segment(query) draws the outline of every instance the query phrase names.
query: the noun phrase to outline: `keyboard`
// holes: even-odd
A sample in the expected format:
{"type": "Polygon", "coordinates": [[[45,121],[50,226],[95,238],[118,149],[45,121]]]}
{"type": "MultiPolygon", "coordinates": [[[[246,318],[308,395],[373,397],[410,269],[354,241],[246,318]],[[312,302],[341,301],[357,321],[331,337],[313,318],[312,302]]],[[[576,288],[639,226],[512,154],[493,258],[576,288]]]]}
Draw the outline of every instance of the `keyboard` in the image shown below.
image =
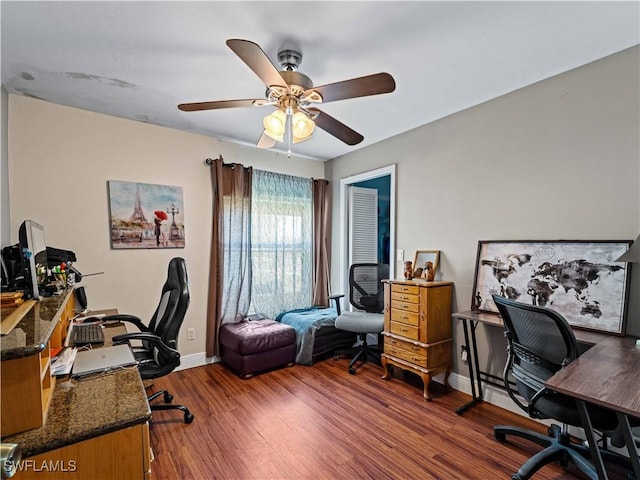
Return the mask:
{"type": "Polygon", "coordinates": [[[78,346],[93,344],[104,344],[104,334],[101,326],[97,324],[90,324],[88,325],[77,325],[72,328],[72,341],[73,345],[78,346]]]}

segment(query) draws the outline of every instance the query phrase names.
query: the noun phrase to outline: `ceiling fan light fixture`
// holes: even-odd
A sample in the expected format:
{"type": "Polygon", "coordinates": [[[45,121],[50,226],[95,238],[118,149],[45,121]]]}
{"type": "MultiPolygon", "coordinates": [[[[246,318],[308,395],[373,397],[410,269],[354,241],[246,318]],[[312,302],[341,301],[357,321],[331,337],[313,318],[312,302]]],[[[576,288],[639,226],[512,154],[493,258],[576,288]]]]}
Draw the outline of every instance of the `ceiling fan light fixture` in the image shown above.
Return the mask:
{"type": "MultiPolygon", "coordinates": [[[[263,132],[263,134],[267,136],[276,141],[283,143],[284,141],[284,134],[278,136],[271,133],[265,129],[263,132]]],[[[269,144],[269,146],[264,148],[270,148],[274,145],[273,144],[269,144]]]]}
{"type": "Polygon", "coordinates": [[[294,143],[299,143],[297,142],[303,141],[311,137],[312,134],[315,129],[315,123],[306,115],[303,112],[299,111],[293,115],[292,122],[292,132],[294,139],[294,143]]]}
{"type": "Polygon", "coordinates": [[[305,138],[301,138],[294,136],[293,137],[293,142],[291,143],[296,144],[301,143],[310,139],[311,137],[311,135],[305,138]]]}
{"type": "Polygon", "coordinates": [[[264,133],[276,140],[282,142],[286,124],[286,115],[283,111],[278,109],[263,118],[264,133]]]}

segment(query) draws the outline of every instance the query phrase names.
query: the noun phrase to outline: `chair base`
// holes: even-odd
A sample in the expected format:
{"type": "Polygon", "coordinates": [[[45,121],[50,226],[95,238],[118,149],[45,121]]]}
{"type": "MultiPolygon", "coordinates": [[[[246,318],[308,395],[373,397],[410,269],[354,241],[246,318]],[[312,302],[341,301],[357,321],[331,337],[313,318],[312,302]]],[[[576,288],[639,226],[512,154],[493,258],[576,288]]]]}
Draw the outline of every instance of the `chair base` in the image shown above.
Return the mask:
{"type": "Polygon", "coordinates": [[[338,360],[342,356],[353,356],[349,364],[348,370],[350,374],[355,375],[356,371],[356,368],[367,362],[368,360],[373,359],[377,365],[381,365],[381,351],[376,347],[371,346],[367,343],[366,336],[368,334],[360,334],[360,338],[362,339],[362,344],[359,345],[346,350],[339,350],[334,353],[334,360],[338,360]],[[360,360],[360,364],[356,367],[355,364],[360,360]]]}
{"type": "MultiPolygon", "coordinates": [[[[591,456],[589,449],[583,445],[571,443],[569,434],[562,431],[559,425],[552,424],[548,430],[548,435],[541,434],[533,431],[511,426],[494,426],[494,436],[499,442],[505,443],[507,434],[522,438],[544,447],[544,449],[533,456],[512,475],[512,480],[527,480],[543,466],[557,461],[565,468],[571,460],[577,467],[591,479],[598,480],[598,476],[594,466],[588,460],[591,456]]],[[[610,451],[600,450],[603,460],[630,468],[629,459],[610,451]]]]}
{"type": "Polygon", "coordinates": [[[161,395],[163,395],[165,404],[163,405],[150,405],[151,411],[158,410],[172,410],[174,409],[183,411],[184,416],[184,424],[190,424],[194,419],[194,415],[190,412],[188,408],[183,405],[173,404],[169,404],[173,399],[173,395],[165,390],[160,390],[147,397],[149,403],[153,400],[157,398],[161,395]]]}

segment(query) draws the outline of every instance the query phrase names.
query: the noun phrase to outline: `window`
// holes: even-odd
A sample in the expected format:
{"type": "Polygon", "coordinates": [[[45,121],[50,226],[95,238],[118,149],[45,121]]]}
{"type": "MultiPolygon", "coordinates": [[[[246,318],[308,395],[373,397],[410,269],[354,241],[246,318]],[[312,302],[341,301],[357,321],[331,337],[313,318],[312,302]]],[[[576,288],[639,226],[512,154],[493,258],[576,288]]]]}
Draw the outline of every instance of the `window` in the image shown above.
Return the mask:
{"type": "Polygon", "coordinates": [[[251,305],[249,312],[260,313],[272,318],[282,311],[309,306],[312,301],[313,223],[312,180],[270,172],[254,170],[252,184],[251,238],[252,272],[251,305]]]}

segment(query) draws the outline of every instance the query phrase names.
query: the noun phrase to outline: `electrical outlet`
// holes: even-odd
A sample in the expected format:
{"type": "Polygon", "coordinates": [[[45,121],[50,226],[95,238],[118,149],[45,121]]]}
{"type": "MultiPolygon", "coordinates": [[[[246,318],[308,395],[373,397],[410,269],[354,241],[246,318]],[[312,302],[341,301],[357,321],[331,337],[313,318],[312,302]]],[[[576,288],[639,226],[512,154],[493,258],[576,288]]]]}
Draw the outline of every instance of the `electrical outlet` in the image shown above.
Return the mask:
{"type": "Polygon", "coordinates": [[[193,328],[188,328],[187,331],[187,340],[194,340],[195,338],[195,329],[193,328]]]}
{"type": "Polygon", "coordinates": [[[397,252],[397,261],[399,262],[404,261],[404,250],[402,249],[398,249],[397,252]]]}
{"type": "Polygon", "coordinates": [[[468,358],[468,353],[466,348],[461,348],[461,358],[463,362],[467,362],[468,358]]]}

